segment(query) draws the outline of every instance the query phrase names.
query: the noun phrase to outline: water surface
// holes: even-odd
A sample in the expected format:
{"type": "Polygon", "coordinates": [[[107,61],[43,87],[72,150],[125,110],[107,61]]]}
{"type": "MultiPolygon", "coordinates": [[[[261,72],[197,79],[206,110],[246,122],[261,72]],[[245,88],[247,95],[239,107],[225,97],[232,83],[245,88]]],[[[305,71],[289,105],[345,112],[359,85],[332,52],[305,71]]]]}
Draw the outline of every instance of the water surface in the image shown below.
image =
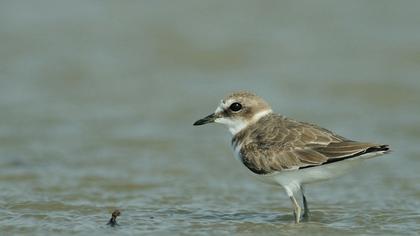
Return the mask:
{"type": "Polygon", "coordinates": [[[205,4],[194,1],[103,2],[3,1],[0,6],[0,231],[6,235],[24,234],[97,235],[116,233],[123,235],[153,234],[158,235],[180,234],[203,235],[277,235],[281,234],[342,235],[414,235],[420,233],[420,188],[419,184],[420,152],[420,28],[419,3],[412,1],[355,1],[349,2],[313,1],[241,1],[233,2],[215,1],[205,4]],[[229,146],[230,137],[226,129],[215,125],[193,127],[192,122],[213,111],[221,98],[229,91],[238,89],[253,90],[267,99],[276,111],[299,120],[314,122],[353,139],[390,144],[394,153],[365,162],[363,166],[336,180],[308,186],[306,190],[312,214],[310,222],[294,225],[290,202],[282,189],[257,182],[234,158],[229,146]],[[114,209],[120,209],[119,227],[112,228],[105,225],[114,209]]]}

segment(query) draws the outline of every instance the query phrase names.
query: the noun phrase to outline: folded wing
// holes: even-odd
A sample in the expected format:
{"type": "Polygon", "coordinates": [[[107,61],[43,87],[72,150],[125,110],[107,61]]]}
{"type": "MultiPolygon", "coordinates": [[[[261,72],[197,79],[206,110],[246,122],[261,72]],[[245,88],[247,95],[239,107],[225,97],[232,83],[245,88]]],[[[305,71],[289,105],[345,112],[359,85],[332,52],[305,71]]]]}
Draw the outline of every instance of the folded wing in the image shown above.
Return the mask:
{"type": "Polygon", "coordinates": [[[351,158],[383,154],[389,151],[388,145],[380,145],[349,140],[330,131],[312,124],[298,122],[279,116],[275,119],[266,120],[274,123],[264,125],[261,129],[261,123],[257,129],[247,135],[255,142],[250,142],[242,146],[240,151],[242,162],[253,172],[259,174],[267,174],[276,171],[303,169],[345,160],[351,158]]]}

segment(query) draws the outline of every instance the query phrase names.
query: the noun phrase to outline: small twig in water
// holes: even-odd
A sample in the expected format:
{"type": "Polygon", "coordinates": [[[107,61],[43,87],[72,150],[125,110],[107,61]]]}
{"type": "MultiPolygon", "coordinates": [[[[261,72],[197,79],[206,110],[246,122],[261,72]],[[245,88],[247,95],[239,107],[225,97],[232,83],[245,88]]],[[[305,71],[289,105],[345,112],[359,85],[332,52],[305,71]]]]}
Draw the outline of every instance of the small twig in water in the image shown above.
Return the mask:
{"type": "Polygon", "coordinates": [[[119,215],[120,217],[121,213],[119,210],[115,210],[114,212],[113,210],[112,216],[108,223],[106,224],[109,225],[112,227],[117,226],[115,225],[119,225],[116,220],[119,215]]]}

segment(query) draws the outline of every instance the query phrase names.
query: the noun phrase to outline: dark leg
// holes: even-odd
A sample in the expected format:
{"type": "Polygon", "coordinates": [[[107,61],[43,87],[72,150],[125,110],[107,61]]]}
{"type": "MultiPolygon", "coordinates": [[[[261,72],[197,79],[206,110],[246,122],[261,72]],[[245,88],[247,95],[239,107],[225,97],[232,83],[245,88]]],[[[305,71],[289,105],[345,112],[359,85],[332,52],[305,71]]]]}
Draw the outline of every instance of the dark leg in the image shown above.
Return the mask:
{"type": "Polygon", "coordinates": [[[304,212],[302,216],[303,219],[308,219],[309,217],[309,210],[306,198],[304,194],[304,190],[302,185],[301,188],[301,190],[303,202],[304,212]]]}

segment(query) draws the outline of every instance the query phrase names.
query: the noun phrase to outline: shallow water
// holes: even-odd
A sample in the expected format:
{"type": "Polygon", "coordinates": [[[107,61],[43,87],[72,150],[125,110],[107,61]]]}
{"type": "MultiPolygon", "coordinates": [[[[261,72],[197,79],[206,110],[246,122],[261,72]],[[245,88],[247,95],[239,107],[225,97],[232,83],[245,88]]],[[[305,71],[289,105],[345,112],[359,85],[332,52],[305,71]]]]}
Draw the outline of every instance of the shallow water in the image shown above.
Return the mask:
{"type": "Polygon", "coordinates": [[[310,234],[317,235],[414,235],[420,233],[420,187],[418,170],[420,166],[420,28],[419,3],[406,1],[363,1],[341,2],[330,1],[236,2],[213,1],[207,5],[196,1],[102,2],[71,1],[66,3],[1,1],[0,8],[0,230],[4,235],[25,234],[100,235],[114,233],[125,235],[139,234],[246,235],[310,234]],[[317,123],[350,138],[390,144],[394,153],[367,161],[359,168],[337,180],[307,186],[306,191],[312,215],[310,221],[297,225],[293,223],[290,201],[281,189],[258,182],[234,158],[229,146],[229,135],[226,129],[215,125],[192,127],[193,121],[213,111],[222,96],[234,89],[250,89],[265,97],[278,112],[297,119],[317,123]],[[120,209],[122,214],[118,219],[120,226],[113,228],[105,225],[114,209],[120,209]]]}

